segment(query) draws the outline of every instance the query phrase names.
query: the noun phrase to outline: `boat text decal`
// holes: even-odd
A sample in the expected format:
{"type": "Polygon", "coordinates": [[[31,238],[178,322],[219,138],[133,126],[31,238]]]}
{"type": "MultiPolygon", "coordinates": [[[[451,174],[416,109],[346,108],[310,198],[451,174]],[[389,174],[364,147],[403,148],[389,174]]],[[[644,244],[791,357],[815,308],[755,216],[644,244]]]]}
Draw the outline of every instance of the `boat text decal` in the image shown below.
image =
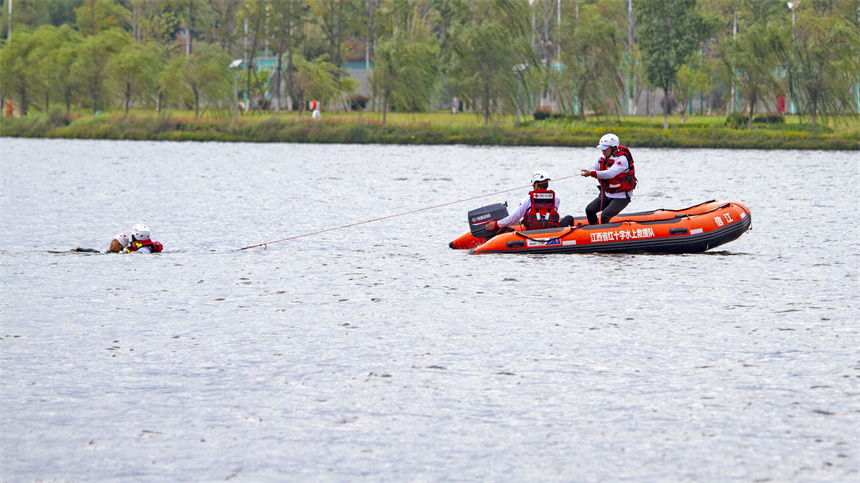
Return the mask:
{"type": "Polygon", "coordinates": [[[611,232],[599,232],[590,234],[590,242],[599,242],[618,241],[631,240],[654,237],[655,235],[652,228],[642,228],[640,229],[622,230],[611,232]]]}
{"type": "MultiPolygon", "coordinates": [[[[714,217],[716,225],[720,227],[724,225],[723,221],[720,216],[715,216],[717,217],[714,217]]],[[[732,218],[730,213],[724,213],[723,216],[726,220],[726,222],[731,223],[734,221],[732,218]]]]}
{"type": "Polygon", "coordinates": [[[531,247],[536,246],[549,246],[560,245],[561,243],[559,238],[555,238],[551,239],[546,239],[542,240],[530,239],[527,240],[527,246],[531,247]]]}

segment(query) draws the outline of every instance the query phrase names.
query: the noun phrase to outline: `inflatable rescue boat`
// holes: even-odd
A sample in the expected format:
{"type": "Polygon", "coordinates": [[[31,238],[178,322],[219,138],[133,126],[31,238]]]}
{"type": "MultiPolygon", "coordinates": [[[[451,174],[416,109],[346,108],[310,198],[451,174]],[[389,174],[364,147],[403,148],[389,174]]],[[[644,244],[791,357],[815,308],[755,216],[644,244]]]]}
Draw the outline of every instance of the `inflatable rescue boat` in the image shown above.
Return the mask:
{"type": "Polygon", "coordinates": [[[484,227],[488,222],[501,219],[507,216],[507,209],[499,204],[482,207],[469,213],[470,231],[449,243],[450,247],[456,249],[475,249],[475,253],[627,253],[636,252],[659,253],[696,253],[705,251],[737,239],[751,227],[750,210],[744,205],[734,201],[719,201],[713,200],[681,210],[661,210],[618,215],[607,224],[589,225],[584,217],[575,217],[574,226],[525,231],[521,225],[512,227],[499,233],[488,232],[484,227]]]}

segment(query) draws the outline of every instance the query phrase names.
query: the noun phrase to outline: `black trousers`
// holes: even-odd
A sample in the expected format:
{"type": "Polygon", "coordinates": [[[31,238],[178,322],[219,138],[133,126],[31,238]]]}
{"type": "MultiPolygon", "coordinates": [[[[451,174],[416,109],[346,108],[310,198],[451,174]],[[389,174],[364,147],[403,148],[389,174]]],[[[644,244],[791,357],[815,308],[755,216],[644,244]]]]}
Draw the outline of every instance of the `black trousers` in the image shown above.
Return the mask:
{"type": "Polygon", "coordinates": [[[586,216],[590,225],[597,224],[597,213],[601,212],[600,221],[601,224],[609,223],[612,218],[620,213],[630,202],[629,194],[624,198],[608,198],[602,190],[600,195],[587,205],[586,210],[586,216]]]}

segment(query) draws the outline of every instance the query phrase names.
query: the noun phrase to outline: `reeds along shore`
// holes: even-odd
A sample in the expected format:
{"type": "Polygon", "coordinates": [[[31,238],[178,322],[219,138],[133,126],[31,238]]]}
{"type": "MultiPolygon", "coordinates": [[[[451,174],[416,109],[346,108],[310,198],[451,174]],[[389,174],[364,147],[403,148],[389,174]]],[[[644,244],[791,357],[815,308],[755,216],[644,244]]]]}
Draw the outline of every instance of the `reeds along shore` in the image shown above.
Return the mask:
{"type": "Polygon", "coordinates": [[[383,124],[374,113],[327,113],[321,122],[289,113],[238,118],[192,120],[183,116],[133,115],[71,116],[58,112],[0,119],[0,136],[19,137],[136,140],[278,142],[313,143],[448,144],[514,146],[594,146],[597,139],[606,132],[616,132],[626,145],[639,147],[692,148],[848,150],[860,150],[860,118],[856,116],[838,119],[832,127],[821,126],[814,128],[796,121],[775,125],[757,125],[751,130],[726,126],[726,117],[689,117],[683,125],[679,118],[664,132],[660,119],[649,117],[605,118],[583,122],[566,118],[535,121],[530,116],[520,124],[510,117],[499,116],[491,125],[483,125],[476,116],[465,114],[454,116],[440,113],[388,115],[388,122],[383,124]]]}

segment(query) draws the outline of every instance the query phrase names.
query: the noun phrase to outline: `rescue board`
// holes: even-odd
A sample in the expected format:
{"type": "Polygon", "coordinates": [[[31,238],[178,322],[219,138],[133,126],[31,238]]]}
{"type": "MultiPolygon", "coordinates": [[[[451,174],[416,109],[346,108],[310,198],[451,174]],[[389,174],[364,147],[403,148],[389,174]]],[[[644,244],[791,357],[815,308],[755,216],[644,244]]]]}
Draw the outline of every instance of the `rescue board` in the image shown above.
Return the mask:
{"type": "Polygon", "coordinates": [[[680,210],[661,210],[617,215],[608,224],[588,225],[584,217],[575,217],[574,226],[526,231],[519,225],[508,231],[489,238],[478,238],[468,232],[448,244],[452,249],[474,249],[477,254],[495,253],[699,253],[735,240],[751,228],[750,210],[739,202],[713,200],[680,210]]]}

